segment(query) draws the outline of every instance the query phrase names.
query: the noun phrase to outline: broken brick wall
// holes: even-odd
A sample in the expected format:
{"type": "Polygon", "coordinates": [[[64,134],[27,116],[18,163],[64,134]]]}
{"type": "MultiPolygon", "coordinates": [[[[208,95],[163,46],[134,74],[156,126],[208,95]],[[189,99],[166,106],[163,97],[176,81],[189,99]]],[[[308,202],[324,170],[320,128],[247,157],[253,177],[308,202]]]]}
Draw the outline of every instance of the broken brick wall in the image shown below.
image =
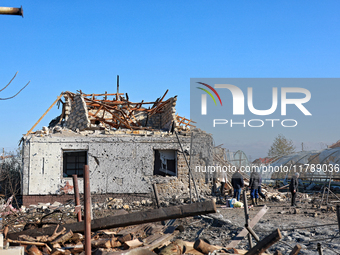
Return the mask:
{"type": "MultiPolygon", "coordinates": [[[[213,164],[213,140],[211,135],[199,130],[192,130],[189,137],[186,138],[187,142],[183,143],[182,141],[183,137],[179,136],[187,161],[185,159],[184,155],[179,150],[177,153],[177,169],[178,173],[177,178],[170,178],[157,182],[160,195],[164,198],[177,197],[185,198],[189,197],[189,171],[188,164],[191,164],[191,171],[196,183],[198,193],[204,195],[208,193],[210,194],[212,183],[212,174],[208,172],[204,171],[205,167],[213,164]],[[193,147],[190,149],[190,144],[193,147]]],[[[194,187],[192,181],[191,184],[192,192],[194,192],[194,187]]]]}
{"type": "Polygon", "coordinates": [[[147,119],[147,115],[144,111],[136,115],[137,118],[143,126],[147,125],[145,126],[155,129],[159,129],[170,130],[171,125],[174,120],[175,120],[176,106],[177,97],[173,97],[168,99],[169,102],[162,108],[162,112],[153,114],[148,118],[147,119]]]}
{"type": "Polygon", "coordinates": [[[73,100],[69,98],[69,101],[70,107],[67,107],[67,112],[70,112],[67,116],[66,127],[72,130],[83,130],[89,127],[90,125],[90,121],[88,117],[88,113],[86,104],[83,97],[79,94],[78,94],[74,96],[73,100]]]}

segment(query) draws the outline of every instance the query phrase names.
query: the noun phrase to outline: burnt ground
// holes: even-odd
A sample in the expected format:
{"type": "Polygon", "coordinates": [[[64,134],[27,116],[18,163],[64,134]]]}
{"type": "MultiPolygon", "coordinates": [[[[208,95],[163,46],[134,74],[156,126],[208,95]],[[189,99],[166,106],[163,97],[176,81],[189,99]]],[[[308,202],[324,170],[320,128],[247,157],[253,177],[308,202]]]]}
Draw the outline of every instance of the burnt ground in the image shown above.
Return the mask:
{"type": "MultiPolygon", "coordinates": [[[[312,208],[313,204],[309,203],[299,203],[297,208],[291,207],[288,200],[283,202],[267,202],[266,205],[270,208],[267,212],[253,228],[261,240],[277,228],[281,231],[282,237],[281,241],[273,246],[268,251],[273,252],[278,249],[284,254],[289,254],[296,244],[300,244],[303,249],[299,254],[319,254],[317,251],[317,242],[321,243],[323,250],[323,254],[340,254],[340,238],[336,214],[333,207],[328,211],[325,209],[312,208]],[[317,227],[317,225],[326,225],[326,226],[317,227]],[[336,235],[336,239],[330,239],[336,235]]],[[[218,211],[213,215],[229,223],[221,224],[221,222],[204,217],[199,218],[183,219],[181,224],[186,225],[186,231],[180,234],[180,238],[190,241],[194,241],[198,237],[206,240],[215,245],[226,246],[231,240],[235,236],[241,231],[245,223],[244,212],[244,208],[224,208],[218,205],[218,211]]],[[[259,206],[250,209],[250,220],[263,208],[259,206]]],[[[245,249],[249,249],[248,240],[244,239],[236,248],[245,249]]]]}
{"type": "MultiPolygon", "coordinates": [[[[280,202],[261,202],[260,206],[250,208],[250,219],[252,219],[261,209],[265,203],[269,208],[267,212],[253,228],[261,240],[277,228],[281,231],[282,237],[281,241],[272,246],[268,251],[273,253],[277,248],[284,254],[289,254],[292,249],[296,244],[300,244],[303,249],[299,254],[319,254],[317,251],[317,242],[321,243],[323,250],[323,254],[340,254],[340,236],[335,207],[336,203],[329,203],[335,206],[323,206],[319,208],[321,194],[317,194],[307,199],[298,198],[298,207],[290,207],[290,203],[289,199],[284,199],[280,202]]],[[[242,230],[245,223],[244,208],[228,208],[221,203],[217,203],[217,213],[209,215],[179,219],[175,221],[174,225],[183,225],[184,231],[176,237],[189,241],[194,241],[198,238],[204,239],[212,244],[225,247],[230,243],[231,239],[235,236],[242,230]]],[[[10,231],[21,231],[26,223],[30,223],[41,222],[37,225],[50,224],[55,224],[75,222],[77,217],[74,214],[74,204],[58,206],[59,213],[54,213],[45,218],[42,222],[41,217],[54,210],[47,209],[31,208],[17,215],[9,215],[5,217],[5,221],[10,227],[10,231]]],[[[99,218],[128,212],[122,209],[109,209],[104,204],[94,209],[94,218],[99,218]]],[[[248,240],[244,239],[236,248],[243,249],[249,249],[248,240]]],[[[129,212],[135,211],[153,209],[155,205],[143,207],[133,208],[129,212]]],[[[182,201],[169,201],[168,206],[172,206],[178,204],[182,204],[182,201]]]]}

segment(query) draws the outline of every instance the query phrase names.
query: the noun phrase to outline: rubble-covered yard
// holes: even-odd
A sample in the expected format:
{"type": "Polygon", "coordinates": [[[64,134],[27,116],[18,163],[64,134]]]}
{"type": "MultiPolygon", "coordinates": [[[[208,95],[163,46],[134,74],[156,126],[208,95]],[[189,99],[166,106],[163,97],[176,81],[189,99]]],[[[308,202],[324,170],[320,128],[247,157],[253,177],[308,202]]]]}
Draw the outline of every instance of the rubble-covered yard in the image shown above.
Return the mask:
{"type": "MultiPolygon", "coordinates": [[[[18,171],[22,176],[11,180],[21,180],[21,184],[7,188],[14,196],[3,203],[1,214],[5,248],[17,247],[27,254],[88,254],[92,248],[92,254],[198,254],[340,254],[339,235],[340,208],[335,195],[339,190],[331,186],[331,176],[328,189],[324,183],[300,183],[301,189],[310,193],[298,193],[299,206],[290,207],[290,194],[278,189],[261,184],[267,200],[261,202],[261,206],[247,206],[244,199],[245,208],[227,208],[226,199],[231,197],[232,191],[231,179],[233,173],[220,174],[193,170],[192,165],[204,170],[210,166],[230,166],[225,149],[214,145],[213,136],[193,127],[192,121],[176,114],[177,96],[165,100],[166,93],[155,101],[132,103],[127,94],[119,93],[117,86],[117,93],[91,94],[63,92],[49,109],[57,102],[62,103],[62,113],[41,130],[32,132],[35,126],[22,138],[22,170],[18,171]],[[18,205],[17,196],[20,192],[23,206],[19,209],[12,206],[12,198],[18,205]],[[83,195],[83,200],[79,205],[79,193],[83,195]],[[92,207],[92,220],[90,224],[90,203],[92,207]],[[85,234],[91,224],[92,233],[85,234]],[[228,196],[219,196],[223,189],[228,196]],[[219,187],[223,179],[224,189],[219,187]],[[328,194],[319,193],[327,190],[328,194]]],[[[249,175],[241,172],[245,186],[249,186],[249,175]]],[[[336,148],[334,153],[327,151],[326,159],[338,152],[336,148]]],[[[245,191],[249,201],[250,192],[245,191]]]]}
{"type": "MultiPolygon", "coordinates": [[[[245,225],[244,208],[228,208],[217,199],[217,209],[216,213],[178,219],[161,222],[148,223],[126,227],[104,229],[92,232],[91,239],[92,251],[96,254],[208,254],[206,249],[202,251],[202,246],[210,251],[216,250],[215,254],[225,253],[244,254],[250,250],[247,236],[233,249],[228,247],[236,236],[240,234],[245,225]]],[[[261,241],[276,229],[280,230],[282,238],[267,250],[267,254],[320,254],[317,249],[317,243],[321,243],[323,254],[340,254],[339,229],[336,213],[336,204],[319,208],[322,194],[318,193],[311,195],[299,193],[298,207],[291,207],[288,193],[270,189],[267,193],[267,197],[271,197],[270,201],[262,201],[260,206],[249,208],[250,221],[263,209],[265,203],[269,210],[260,218],[253,228],[261,241]],[[298,253],[291,253],[297,243],[302,248],[298,253]]],[[[61,204],[57,202],[53,204],[40,204],[24,207],[19,211],[13,210],[3,216],[4,235],[25,230],[43,228],[52,226],[55,230],[52,235],[33,236],[21,235],[15,239],[6,239],[11,246],[20,244],[25,247],[27,254],[73,254],[84,253],[84,235],[64,230],[62,225],[77,222],[74,202],[70,200],[69,204],[61,204]]],[[[156,208],[154,200],[144,200],[140,203],[136,203],[128,205],[117,199],[108,199],[103,203],[93,203],[93,215],[95,219],[141,212],[156,208]],[[116,209],[118,205],[122,205],[122,209],[116,209]]],[[[176,205],[182,205],[190,202],[175,197],[160,204],[170,209],[176,205]]],[[[253,240],[254,246],[257,241],[253,240]]]]}

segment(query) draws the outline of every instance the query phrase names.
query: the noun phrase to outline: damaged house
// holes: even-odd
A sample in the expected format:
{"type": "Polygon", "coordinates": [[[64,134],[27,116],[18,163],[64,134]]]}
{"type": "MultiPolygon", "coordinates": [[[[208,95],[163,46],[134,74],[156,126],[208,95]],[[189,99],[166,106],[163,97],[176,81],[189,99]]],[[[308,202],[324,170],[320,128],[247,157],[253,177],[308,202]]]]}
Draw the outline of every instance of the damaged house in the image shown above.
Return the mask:
{"type": "MultiPolygon", "coordinates": [[[[51,106],[50,110],[57,102],[62,104],[62,114],[51,121],[49,125],[38,131],[32,132],[37,123],[32,128],[22,139],[23,151],[23,160],[22,192],[24,205],[40,202],[66,201],[73,198],[73,184],[72,175],[78,175],[80,193],[83,193],[83,165],[89,165],[91,182],[91,191],[94,201],[102,201],[108,197],[127,199],[134,197],[152,198],[152,184],[157,182],[158,192],[164,199],[177,196],[189,197],[189,172],[185,157],[190,164],[209,165],[212,160],[213,140],[211,135],[193,127],[193,122],[177,115],[175,109],[177,97],[165,98],[168,91],[154,102],[142,102],[136,103],[130,102],[127,94],[118,93],[110,94],[85,94],[80,90],[79,93],[63,92],[51,106]]],[[[198,191],[202,192],[207,189],[206,181],[207,177],[206,173],[200,173],[193,171],[198,191]]]]}

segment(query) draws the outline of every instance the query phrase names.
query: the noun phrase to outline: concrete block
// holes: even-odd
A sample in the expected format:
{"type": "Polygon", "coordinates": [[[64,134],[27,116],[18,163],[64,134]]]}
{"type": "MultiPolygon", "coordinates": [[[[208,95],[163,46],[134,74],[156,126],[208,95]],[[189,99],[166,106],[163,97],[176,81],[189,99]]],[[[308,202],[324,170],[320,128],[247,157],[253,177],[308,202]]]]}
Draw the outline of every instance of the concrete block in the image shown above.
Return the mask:
{"type": "Polygon", "coordinates": [[[24,255],[24,247],[22,246],[16,246],[14,247],[10,247],[7,249],[0,250],[0,254],[3,255],[24,255]]]}

